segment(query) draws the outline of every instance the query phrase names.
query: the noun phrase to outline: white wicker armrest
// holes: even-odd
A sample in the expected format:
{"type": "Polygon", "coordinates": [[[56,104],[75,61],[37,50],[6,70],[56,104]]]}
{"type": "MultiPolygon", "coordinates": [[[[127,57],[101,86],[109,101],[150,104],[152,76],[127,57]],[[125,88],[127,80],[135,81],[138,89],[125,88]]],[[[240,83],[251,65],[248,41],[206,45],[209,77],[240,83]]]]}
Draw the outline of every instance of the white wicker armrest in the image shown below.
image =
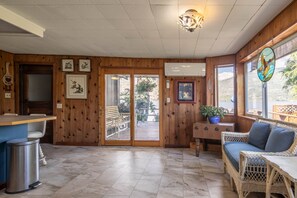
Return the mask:
{"type": "Polygon", "coordinates": [[[293,155],[286,151],[282,152],[261,152],[245,151],[241,151],[240,154],[239,169],[239,173],[242,180],[252,180],[256,182],[265,182],[266,180],[266,165],[265,161],[262,157],[262,155],[286,156],[293,156],[293,155]]]}
{"type": "Polygon", "coordinates": [[[222,145],[223,145],[227,142],[247,142],[248,140],[249,133],[232,132],[223,132],[221,133],[221,137],[222,145]]]}

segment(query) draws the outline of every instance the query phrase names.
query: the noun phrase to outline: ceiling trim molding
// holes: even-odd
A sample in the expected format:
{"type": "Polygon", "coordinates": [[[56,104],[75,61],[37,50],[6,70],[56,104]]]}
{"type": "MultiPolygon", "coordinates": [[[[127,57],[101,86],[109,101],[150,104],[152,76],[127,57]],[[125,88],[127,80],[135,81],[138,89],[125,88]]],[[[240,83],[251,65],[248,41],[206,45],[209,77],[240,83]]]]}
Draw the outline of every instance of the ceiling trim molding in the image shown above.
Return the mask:
{"type": "Polygon", "coordinates": [[[0,19],[9,23],[17,27],[33,34],[42,38],[44,37],[44,35],[45,29],[42,27],[36,24],[21,16],[2,6],[0,6],[0,19]]]}

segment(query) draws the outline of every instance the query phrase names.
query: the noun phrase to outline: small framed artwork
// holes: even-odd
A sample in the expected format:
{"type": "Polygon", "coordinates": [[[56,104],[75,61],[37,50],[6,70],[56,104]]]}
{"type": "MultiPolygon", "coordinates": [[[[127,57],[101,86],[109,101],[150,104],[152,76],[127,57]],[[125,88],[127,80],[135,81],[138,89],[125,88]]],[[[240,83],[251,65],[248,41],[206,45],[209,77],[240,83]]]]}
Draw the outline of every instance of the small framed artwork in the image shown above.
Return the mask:
{"type": "Polygon", "coordinates": [[[85,72],[89,72],[91,71],[91,67],[90,60],[88,59],[80,59],[79,62],[79,71],[85,72]]]}
{"type": "Polygon", "coordinates": [[[73,59],[62,59],[62,71],[74,71],[74,64],[73,59]]]}
{"type": "Polygon", "coordinates": [[[176,80],[175,83],[175,102],[178,103],[188,103],[195,104],[196,102],[195,84],[195,80],[176,80]]]}
{"type": "Polygon", "coordinates": [[[87,99],[87,75],[75,75],[67,74],[66,77],[66,98],[73,99],[87,99]]]}

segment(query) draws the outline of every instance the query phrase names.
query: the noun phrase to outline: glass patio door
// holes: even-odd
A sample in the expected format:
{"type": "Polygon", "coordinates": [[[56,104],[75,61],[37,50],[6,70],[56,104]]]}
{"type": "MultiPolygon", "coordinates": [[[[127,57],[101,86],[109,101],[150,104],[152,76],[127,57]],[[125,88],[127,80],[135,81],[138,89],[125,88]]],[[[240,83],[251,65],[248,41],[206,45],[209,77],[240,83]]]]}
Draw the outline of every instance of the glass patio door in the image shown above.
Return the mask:
{"type": "Polygon", "coordinates": [[[102,144],[105,145],[123,145],[146,146],[160,146],[160,81],[159,77],[160,77],[159,71],[155,72],[149,72],[145,70],[126,69],[105,69],[103,73],[104,78],[102,82],[104,85],[104,95],[102,99],[104,98],[104,115],[100,122],[104,124],[104,138],[102,144]]]}
{"type": "Polygon", "coordinates": [[[159,136],[159,107],[160,109],[159,100],[159,75],[134,75],[134,108],[135,122],[134,126],[135,134],[134,140],[151,141],[159,141],[160,137],[159,136]]]}

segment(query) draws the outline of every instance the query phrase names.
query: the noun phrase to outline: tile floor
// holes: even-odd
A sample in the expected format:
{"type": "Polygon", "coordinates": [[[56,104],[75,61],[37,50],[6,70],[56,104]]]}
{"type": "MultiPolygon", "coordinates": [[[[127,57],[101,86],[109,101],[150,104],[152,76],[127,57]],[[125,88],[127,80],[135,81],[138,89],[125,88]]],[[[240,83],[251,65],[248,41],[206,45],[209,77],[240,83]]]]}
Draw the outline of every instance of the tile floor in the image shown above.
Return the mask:
{"type": "MultiPolygon", "coordinates": [[[[181,197],[196,198],[230,198],[237,197],[237,194],[230,190],[228,177],[223,174],[223,165],[221,160],[219,154],[210,152],[201,152],[199,158],[195,157],[195,151],[190,149],[145,148],[139,147],[85,147],[63,146],[55,146],[48,144],[42,144],[44,151],[47,156],[48,165],[40,168],[40,179],[43,185],[34,190],[23,193],[11,195],[5,194],[4,190],[0,191],[0,198],[45,198],[49,197],[60,198],[77,198],[81,197],[86,198],[124,198],[128,197],[139,198],[177,198],[181,197]]],[[[264,197],[264,194],[251,194],[249,198],[256,198],[264,197]]]]}

